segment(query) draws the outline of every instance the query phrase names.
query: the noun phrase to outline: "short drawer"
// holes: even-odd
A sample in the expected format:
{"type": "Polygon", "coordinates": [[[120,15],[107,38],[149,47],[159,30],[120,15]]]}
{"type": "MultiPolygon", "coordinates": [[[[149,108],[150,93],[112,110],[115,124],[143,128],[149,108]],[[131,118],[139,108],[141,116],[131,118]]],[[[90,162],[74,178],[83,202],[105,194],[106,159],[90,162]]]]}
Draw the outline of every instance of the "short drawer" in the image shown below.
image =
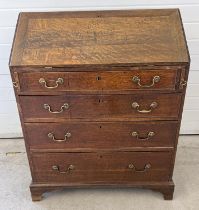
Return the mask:
{"type": "Polygon", "coordinates": [[[102,91],[111,90],[123,90],[121,91],[130,90],[175,90],[177,83],[177,74],[178,70],[174,69],[168,70],[143,70],[121,71],[113,71],[91,72],[73,72],[69,73],[69,84],[70,90],[104,90],[102,91]]]}
{"type": "Polygon", "coordinates": [[[36,72],[28,73],[30,72],[19,73],[19,77],[20,87],[21,91],[34,92],[46,91],[50,92],[57,91],[113,91],[143,90],[175,90],[179,83],[178,80],[178,71],[181,70],[173,69],[169,69],[165,70],[143,70],[121,71],[104,71],[82,72],[36,72]]]}
{"type": "Polygon", "coordinates": [[[153,119],[157,118],[168,119],[177,119],[179,113],[181,102],[181,94],[139,94],[133,95],[83,95],[41,96],[20,96],[20,102],[23,114],[25,121],[30,120],[36,118],[40,118],[40,122],[43,119],[49,121],[53,120],[55,121],[61,119],[90,119],[101,120],[108,119],[106,120],[120,119],[149,118],[153,119]]]}
{"type": "Polygon", "coordinates": [[[174,146],[175,139],[177,131],[177,122],[171,122],[96,122],[52,123],[25,123],[25,128],[27,136],[28,145],[30,146],[30,149],[64,149],[69,150],[73,149],[77,150],[86,149],[111,149],[139,147],[170,147],[174,146]]]}
{"type": "Polygon", "coordinates": [[[49,182],[55,182],[76,183],[74,182],[94,183],[98,182],[103,183],[120,183],[124,182],[145,181],[168,181],[171,173],[170,169],[172,162],[172,153],[168,152],[106,152],[102,153],[44,153],[46,154],[36,153],[32,154],[32,158],[34,173],[34,177],[33,181],[42,183],[49,182]]]}

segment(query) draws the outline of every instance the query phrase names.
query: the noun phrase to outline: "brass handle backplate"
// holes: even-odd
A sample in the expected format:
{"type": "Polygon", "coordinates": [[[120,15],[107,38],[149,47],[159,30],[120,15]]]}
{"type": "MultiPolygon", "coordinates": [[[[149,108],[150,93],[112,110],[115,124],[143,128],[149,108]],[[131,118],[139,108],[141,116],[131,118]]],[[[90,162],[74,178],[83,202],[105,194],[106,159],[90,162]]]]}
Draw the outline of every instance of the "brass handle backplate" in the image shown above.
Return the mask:
{"type": "Polygon", "coordinates": [[[136,109],[139,113],[149,113],[155,108],[159,105],[158,104],[157,102],[152,102],[150,106],[150,109],[146,110],[140,110],[140,106],[137,102],[133,102],[132,104],[132,108],[136,109]]]}
{"type": "Polygon", "coordinates": [[[137,85],[143,88],[149,88],[154,86],[156,84],[154,83],[158,83],[160,80],[160,76],[154,76],[150,85],[145,85],[141,84],[141,80],[138,76],[134,76],[132,79],[133,82],[137,84],[139,84],[137,85]]]}
{"type": "Polygon", "coordinates": [[[13,82],[13,85],[16,89],[18,87],[18,83],[17,82],[13,82]]]}
{"type": "Polygon", "coordinates": [[[68,138],[72,137],[71,136],[71,133],[67,132],[64,137],[64,139],[56,139],[53,133],[51,132],[52,133],[48,133],[48,137],[54,141],[59,142],[64,142],[68,140],[68,138]]]}
{"type": "Polygon", "coordinates": [[[60,174],[64,174],[69,173],[76,168],[75,167],[75,166],[71,164],[70,164],[66,170],[65,171],[61,171],[59,166],[57,165],[53,165],[52,168],[54,170],[60,173],[60,174]]]}
{"type": "Polygon", "coordinates": [[[145,172],[151,168],[151,164],[149,163],[144,166],[144,169],[140,170],[136,169],[135,165],[131,163],[128,165],[128,168],[135,172],[141,173],[145,172]]]}
{"type": "Polygon", "coordinates": [[[138,140],[142,140],[143,141],[148,140],[156,134],[152,131],[148,132],[148,133],[146,137],[140,137],[138,132],[134,132],[136,131],[132,132],[132,136],[137,138],[138,140]]]}
{"type": "Polygon", "coordinates": [[[180,85],[180,89],[182,89],[187,86],[187,81],[183,80],[181,80],[180,85]]]}
{"type": "Polygon", "coordinates": [[[55,86],[48,86],[47,83],[44,78],[40,78],[39,81],[40,84],[44,85],[45,88],[52,89],[56,88],[60,85],[58,84],[63,84],[64,81],[63,78],[58,78],[55,82],[55,86]]]}
{"type": "Polygon", "coordinates": [[[69,104],[67,103],[63,103],[65,104],[61,106],[60,111],[52,111],[50,105],[49,104],[45,104],[43,105],[44,109],[48,110],[50,113],[57,114],[62,113],[64,110],[69,108],[69,104]]]}
{"type": "Polygon", "coordinates": [[[20,85],[18,75],[18,73],[14,71],[13,74],[13,79],[12,77],[13,82],[13,86],[18,92],[20,89],[20,85]]]}

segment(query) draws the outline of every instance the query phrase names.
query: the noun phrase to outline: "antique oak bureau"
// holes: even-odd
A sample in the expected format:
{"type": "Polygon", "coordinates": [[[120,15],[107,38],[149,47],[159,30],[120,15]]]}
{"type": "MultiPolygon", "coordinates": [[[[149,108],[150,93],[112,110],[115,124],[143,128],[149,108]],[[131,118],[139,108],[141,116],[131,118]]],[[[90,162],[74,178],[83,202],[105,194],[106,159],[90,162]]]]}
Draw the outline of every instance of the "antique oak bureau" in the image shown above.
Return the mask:
{"type": "Polygon", "coordinates": [[[33,201],[40,200],[44,192],[67,187],[132,187],[147,188],[161,192],[165,199],[172,199],[174,188],[172,179],[178,138],[190,61],[179,10],[175,9],[167,10],[98,11],[92,12],[65,12],[21,13],[18,20],[10,60],[10,68],[27,151],[32,178],[30,188],[33,201]]]}

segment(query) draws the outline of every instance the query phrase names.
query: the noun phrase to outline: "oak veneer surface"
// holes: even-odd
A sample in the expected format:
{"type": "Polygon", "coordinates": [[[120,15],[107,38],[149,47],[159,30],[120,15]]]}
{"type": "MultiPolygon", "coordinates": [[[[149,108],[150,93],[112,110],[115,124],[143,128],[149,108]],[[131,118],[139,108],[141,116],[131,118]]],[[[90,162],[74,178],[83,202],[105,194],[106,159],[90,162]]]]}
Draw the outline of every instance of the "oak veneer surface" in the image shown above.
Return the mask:
{"type": "Polygon", "coordinates": [[[187,46],[179,10],[175,9],[160,10],[105,11],[89,12],[64,12],[20,13],[10,59],[10,68],[28,156],[33,183],[30,186],[33,201],[40,200],[43,192],[66,187],[98,187],[102,186],[119,187],[134,187],[149,188],[163,193],[165,200],[173,199],[174,185],[172,179],[185,94],[190,62],[187,46]]]}
{"type": "Polygon", "coordinates": [[[27,139],[30,147],[30,149],[51,149],[52,152],[54,148],[55,149],[66,149],[69,151],[72,149],[86,149],[91,148],[93,151],[99,149],[109,149],[127,148],[129,149],[139,147],[173,147],[177,130],[177,121],[159,122],[148,122],[90,122],[56,123],[25,123],[26,128],[28,137],[27,139]],[[59,142],[53,140],[52,136],[48,136],[51,132],[56,140],[62,140],[59,142]],[[136,136],[132,136],[133,132],[137,132],[139,134],[136,136]],[[64,138],[67,133],[71,134],[68,138],[64,138]],[[149,137],[149,132],[153,132],[153,136],[149,137]]]}
{"type": "Polygon", "coordinates": [[[107,152],[101,153],[66,153],[56,154],[58,153],[50,154],[46,153],[45,155],[35,154],[33,157],[33,164],[35,167],[35,181],[46,182],[77,182],[77,180],[80,182],[99,182],[103,183],[122,182],[127,182],[132,180],[137,181],[149,180],[150,181],[167,181],[169,178],[169,166],[172,160],[172,156],[170,152],[155,153],[145,152],[112,152],[114,153],[107,152]],[[60,171],[64,172],[71,163],[73,164],[74,168],[70,171],[61,174],[61,177],[57,170],[52,170],[52,166],[55,165],[59,167],[60,171]],[[150,169],[145,173],[142,172],[147,164],[151,164],[150,169]],[[136,168],[128,168],[129,164],[133,164],[136,168]],[[135,174],[134,170],[140,171],[135,174]]]}
{"type": "Polygon", "coordinates": [[[181,94],[144,94],[146,95],[139,94],[133,95],[73,95],[53,96],[53,102],[52,100],[52,96],[20,96],[19,99],[21,105],[21,109],[23,113],[24,121],[28,121],[28,119],[35,119],[33,118],[42,119],[50,119],[54,118],[59,119],[85,119],[89,118],[106,120],[114,118],[118,119],[133,118],[156,118],[160,117],[165,118],[178,119],[179,114],[179,110],[181,102],[181,94]],[[55,114],[50,113],[49,110],[44,108],[44,104],[49,104],[51,111],[60,111],[62,106],[67,103],[69,107],[67,109],[63,109],[63,112],[55,114]],[[131,106],[135,102],[139,104],[140,108],[139,107],[140,111],[145,110],[152,110],[148,113],[141,113],[136,109],[131,106]],[[153,109],[150,108],[151,104],[155,102],[158,106],[153,109]]]}
{"type": "Polygon", "coordinates": [[[150,90],[175,90],[179,78],[178,77],[179,69],[166,69],[166,71],[162,70],[156,70],[150,69],[150,71],[142,70],[136,70],[130,71],[124,68],[123,67],[123,71],[108,71],[104,70],[98,71],[94,69],[92,72],[48,72],[43,72],[43,71],[31,73],[29,72],[24,72],[19,74],[19,78],[21,91],[32,92],[36,92],[45,91],[52,92],[54,89],[46,89],[44,84],[41,89],[41,84],[37,81],[41,78],[45,79],[46,83],[51,86],[55,85],[55,78],[62,78],[64,82],[57,87],[56,91],[99,91],[103,92],[108,90],[109,91],[142,90],[144,90],[141,87],[134,83],[132,83],[132,78],[138,76],[141,78],[141,83],[150,83],[154,76],[158,75],[161,79],[161,83],[156,83],[150,90]]]}
{"type": "Polygon", "coordinates": [[[95,64],[102,65],[120,65],[154,63],[167,63],[189,62],[189,57],[187,51],[180,18],[178,10],[174,9],[168,10],[154,10],[120,11],[76,12],[27,13],[20,13],[10,64],[12,66],[68,66],[91,65],[95,64]]]}

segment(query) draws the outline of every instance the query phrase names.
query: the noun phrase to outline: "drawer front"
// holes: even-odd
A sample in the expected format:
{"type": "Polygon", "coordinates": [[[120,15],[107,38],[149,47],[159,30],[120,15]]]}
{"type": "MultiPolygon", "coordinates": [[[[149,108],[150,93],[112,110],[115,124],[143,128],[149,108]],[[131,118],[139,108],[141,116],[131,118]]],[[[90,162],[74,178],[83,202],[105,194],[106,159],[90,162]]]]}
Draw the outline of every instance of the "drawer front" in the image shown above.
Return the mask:
{"type": "Polygon", "coordinates": [[[165,90],[174,90],[176,85],[177,75],[177,70],[143,70],[123,71],[119,71],[97,72],[73,72],[69,73],[69,82],[70,90],[108,90],[165,90]]]}
{"type": "Polygon", "coordinates": [[[28,91],[32,92],[37,91],[80,91],[106,91],[110,90],[114,91],[143,90],[175,90],[178,81],[177,74],[178,70],[171,69],[169,70],[143,70],[121,71],[115,71],[83,72],[49,72],[19,73],[19,79],[21,91],[28,91]]]}
{"type": "Polygon", "coordinates": [[[172,154],[169,152],[117,152],[109,153],[105,152],[103,153],[47,153],[43,154],[39,153],[35,153],[32,155],[32,159],[34,170],[34,182],[65,182],[76,183],[74,182],[94,183],[98,182],[103,183],[134,182],[135,181],[168,181],[170,174],[170,167],[172,160],[172,154]]]}
{"type": "Polygon", "coordinates": [[[170,147],[174,145],[175,138],[177,131],[177,122],[146,122],[142,123],[138,122],[137,123],[129,122],[115,122],[117,123],[109,122],[81,122],[77,123],[25,123],[25,127],[28,138],[27,137],[28,143],[31,149],[76,149],[112,149],[132,147],[162,147],[166,146],[170,147]]]}
{"type": "Polygon", "coordinates": [[[149,118],[153,119],[157,118],[176,119],[178,118],[179,110],[181,102],[181,94],[144,94],[137,94],[135,95],[90,95],[46,96],[20,96],[20,101],[23,114],[25,120],[33,118],[42,118],[46,120],[56,120],[69,118],[74,119],[86,119],[84,118],[93,119],[101,119],[99,120],[108,119],[119,119],[149,118]]]}

